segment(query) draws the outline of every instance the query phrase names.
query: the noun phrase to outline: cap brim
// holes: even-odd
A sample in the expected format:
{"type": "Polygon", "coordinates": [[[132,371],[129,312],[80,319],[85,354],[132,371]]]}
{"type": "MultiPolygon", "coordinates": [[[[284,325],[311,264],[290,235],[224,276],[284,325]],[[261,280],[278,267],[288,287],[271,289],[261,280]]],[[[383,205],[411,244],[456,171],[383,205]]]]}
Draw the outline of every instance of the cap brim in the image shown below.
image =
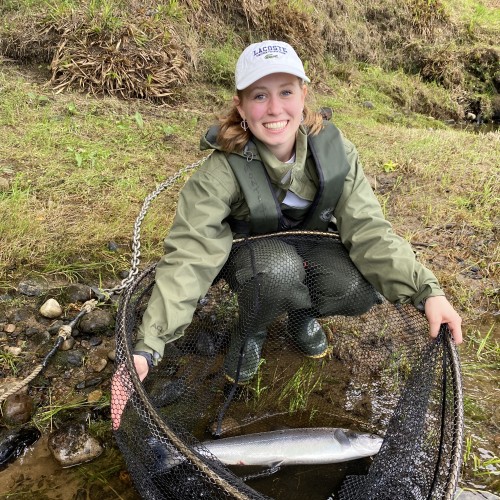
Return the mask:
{"type": "Polygon", "coordinates": [[[289,65],[274,65],[271,67],[265,67],[253,72],[244,79],[236,83],[237,90],[242,90],[248,87],[254,83],[258,80],[264,77],[272,74],[281,73],[291,74],[300,78],[306,82],[310,84],[310,80],[304,73],[299,70],[291,69],[289,65]]]}

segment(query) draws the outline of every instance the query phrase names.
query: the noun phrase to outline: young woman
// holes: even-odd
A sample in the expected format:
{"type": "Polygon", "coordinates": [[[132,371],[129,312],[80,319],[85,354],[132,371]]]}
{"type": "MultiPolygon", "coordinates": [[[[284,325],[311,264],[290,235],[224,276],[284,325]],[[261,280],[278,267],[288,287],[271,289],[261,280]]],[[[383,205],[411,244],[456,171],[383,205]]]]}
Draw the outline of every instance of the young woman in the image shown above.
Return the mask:
{"type": "MultiPolygon", "coordinates": [[[[392,231],[362,170],[355,147],[335,127],[307,108],[306,101],[308,80],[301,61],[292,47],[281,41],[269,40],[247,46],[238,60],[235,74],[236,90],[231,109],[202,139],[202,148],[215,150],[187,183],[181,192],[174,222],[165,243],[165,253],[156,270],[156,283],[140,328],[133,358],[141,381],[162,356],[165,344],[179,338],[189,324],[199,299],[203,297],[225,263],[237,278],[230,285],[238,294],[244,335],[232,339],[224,366],[227,378],[241,383],[249,380],[255,372],[268,325],[282,312],[288,313],[288,334],[305,356],[320,357],[325,354],[327,344],[324,332],[315,318],[337,313],[359,314],[369,309],[382,295],[392,302],[411,303],[425,310],[432,338],[437,336],[441,323],[447,323],[457,345],[462,341],[461,318],[445,297],[434,275],[417,261],[409,244],[392,231]],[[250,289],[249,257],[242,249],[227,262],[235,235],[267,233],[290,229],[326,230],[333,219],[336,224],[346,255],[325,255],[320,249],[306,258],[285,242],[269,256],[264,243],[257,245],[251,261],[265,280],[259,286],[265,293],[260,306],[253,308],[240,296],[250,289]],[[317,277],[311,282],[319,291],[312,296],[304,283],[304,261],[317,263],[325,270],[332,258],[347,258],[347,252],[359,275],[347,285],[338,275],[335,280],[317,277]],[[275,275],[285,265],[294,276],[289,289],[281,289],[275,275]],[[353,305],[342,301],[342,287],[359,286],[359,300],[353,305]],[[278,311],[273,306],[275,297],[286,297],[278,311]],[[246,340],[243,363],[238,357],[244,336],[246,340]]],[[[120,409],[114,409],[115,427],[119,423],[120,409]]]]}

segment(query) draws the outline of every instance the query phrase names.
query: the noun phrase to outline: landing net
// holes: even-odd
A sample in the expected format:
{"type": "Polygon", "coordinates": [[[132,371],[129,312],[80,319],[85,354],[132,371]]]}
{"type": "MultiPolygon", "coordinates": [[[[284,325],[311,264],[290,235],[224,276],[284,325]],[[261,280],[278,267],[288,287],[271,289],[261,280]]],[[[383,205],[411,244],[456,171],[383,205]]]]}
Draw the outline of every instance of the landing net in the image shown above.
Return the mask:
{"type": "Polygon", "coordinates": [[[182,337],[167,345],[163,359],[141,384],[136,374],[132,358],[136,331],[154,284],[155,266],[145,269],[122,294],[117,318],[116,333],[117,346],[116,369],[125,391],[114,396],[114,404],[127,401],[116,437],[139,495],[146,499],[221,498],[254,499],[270,498],[285,499],[453,499],[461,464],[463,413],[459,358],[445,326],[436,341],[429,338],[426,317],[412,305],[394,305],[384,300],[356,270],[336,233],[287,232],[235,241],[228,261],[197,308],[192,321],[182,337]],[[380,451],[373,459],[365,458],[346,463],[285,467],[267,478],[264,467],[223,464],[200,443],[222,437],[301,427],[338,427],[385,437],[380,451]]]}

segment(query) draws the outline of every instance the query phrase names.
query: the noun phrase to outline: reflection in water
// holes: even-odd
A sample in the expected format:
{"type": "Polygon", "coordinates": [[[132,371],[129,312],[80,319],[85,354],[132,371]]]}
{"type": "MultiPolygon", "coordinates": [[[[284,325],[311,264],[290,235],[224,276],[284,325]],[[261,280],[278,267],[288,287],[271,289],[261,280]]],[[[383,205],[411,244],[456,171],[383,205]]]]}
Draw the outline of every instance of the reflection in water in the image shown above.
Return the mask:
{"type": "Polygon", "coordinates": [[[451,127],[463,130],[468,132],[481,134],[485,134],[489,132],[496,132],[500,130],[500,123],[471,123],[468,122],[464,123],[455,123],[451,127]]]}

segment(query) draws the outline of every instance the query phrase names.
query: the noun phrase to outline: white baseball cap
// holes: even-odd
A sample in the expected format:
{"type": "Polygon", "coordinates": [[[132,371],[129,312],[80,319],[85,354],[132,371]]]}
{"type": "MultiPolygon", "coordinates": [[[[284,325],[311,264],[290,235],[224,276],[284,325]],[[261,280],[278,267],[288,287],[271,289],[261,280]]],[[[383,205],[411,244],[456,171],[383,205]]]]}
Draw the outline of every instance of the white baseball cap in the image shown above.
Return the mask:
{"type": "Polygon", "coordinates": [[[302,62],[293,48],[287,43],[280,41],[268,40],[249,45],[242,53],[237,62],[235,73],[235,81],[237,90],[243,90],[261,78],[276,73],[285,73],[294,75],[309,83],[310,79],[306,76],[302,62]]]}

